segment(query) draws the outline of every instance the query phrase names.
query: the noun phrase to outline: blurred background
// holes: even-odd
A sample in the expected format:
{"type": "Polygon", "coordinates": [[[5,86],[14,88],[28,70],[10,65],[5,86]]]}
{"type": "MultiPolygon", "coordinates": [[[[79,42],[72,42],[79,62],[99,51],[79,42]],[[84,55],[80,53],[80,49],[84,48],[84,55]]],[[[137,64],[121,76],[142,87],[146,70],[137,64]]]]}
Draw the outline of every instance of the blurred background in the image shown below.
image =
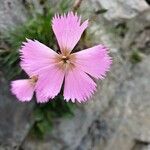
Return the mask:
{"type": "Polygon", "coordinates": [[[150,0],[0,0],[0,150],[150,150],[150,5],[150,0]],[[55,13],[64,13],[69,11],[74,11],[81,15],[83,19],[89,19],[89,26],[83,35],[80,41],[76,47],[76,50],[81,50],[99,43],[103,43],[110,48],[110,54],[113,59],[113,64],[111,70],[105,80],[98,82],[98,89],[90,101],[84,104],[78,104],[66,103],[60,94],[53,100],[46,104],[37,104],[34,97],[32,102],[26,103],[18,102],[16,98],[10,93],[10,81],[27,76],[19,67],[19,57],[18,50],[25,38],[36,39],[57,51],[57,43],[51,28],[51,19],[55,13]]]}

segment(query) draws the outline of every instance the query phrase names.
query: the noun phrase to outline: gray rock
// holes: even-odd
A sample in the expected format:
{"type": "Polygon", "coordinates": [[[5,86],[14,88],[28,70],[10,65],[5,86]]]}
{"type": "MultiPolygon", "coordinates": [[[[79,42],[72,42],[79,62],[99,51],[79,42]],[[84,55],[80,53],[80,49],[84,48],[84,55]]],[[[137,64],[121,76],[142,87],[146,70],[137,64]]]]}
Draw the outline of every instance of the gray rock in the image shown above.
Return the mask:
{"type": "Polygon", "coordinates": [[[132,150],[149,150],[150,149],[150,145],[147,143],[136,141],[135,145],[133,146],[132,150]]]}
{"type": "Polygon", "coordinates": [[[128,20],[127,26],[128,30],[122,43],[123,43],[122,48],[129,52],[129,46],[130,48],[131,49],[136,49],[141,50],[141,52],[148,54],[150,52],[150,48],[149,44],[150,40],[150,30],[149,32],[150,28],[149,29],[150,25],[150,9],[146,11],[145,11],[136,17],[129,21],[128,20]]]}
{"type": "Polygon", "coordinates": [[[27,11],[26,11],[24,6],[23,5],[23,1],[9,0],[4,0],[6,1],[0,0],[0,5],[1,3],[0,8],[0,31],[3,31],[5,28],[5,31],[8,27],[12,27],[11,28],[15,25],[22,23],[26,20],[27,11]]]}
{"type": "Polygon", "coordinates": [[[18,147],[22,142],[28,133],[33,122],[32,117],[33,104],[25,104],[19,103],[15,97],[11,95],[10,91],[10,87],[7,86],[10,84],[10,83],[5,80],[1,74],[0,76],[0,118],[0,149],[2,149],[4,147],[5,150],[7,149],[8,150],[18,149],[18,147]]]}
{"type": "Polygon", "coordinates": [[[108,143],[108,148],[106,145],[106,149],[110,150],[112,149],[119,150],[124,148],[126,150],[130,150],[131,148],[134,144],[134,140],[142,141],[148,143],[150,142],[150,138],[149,140],[150,134],[149,130],[150,124],[150,112],[149,108],[150,104],[149,97],[150,96],[149,91],[149,87],[150,81],[148,76],[150,75],[149,61],[150,57],[149,57],[140,64],[134,68],[133,73],[122,85],[115,98],[110,109],[107,113],[105,117],[103,116],[107,121],[107,123],[111,126],[109,127],[114,127],[115,132],[111,139],[108,143]],[[117,119],[120,122],[116,122],[117,119]],[[124,145],[123,147],[121,146],[124,145]]]}
{"type": "Polygon", "coordinates": [[[150,150],[150,145],[149,145],[144,148],[142,149],[145,150],[150,150]]]}
{"type": "Polygon", "coordinates": [[[97,10],[101,8],[109,10],[104,14],[106,15],[104,15],[106,19],[111,21],[113,20],[117,20],[119,21],[125,19],[130,19],[136,16],[140,13],[144,11],[149,9],[149,5],[147,4],[145,0],[131,0],[133,1],[129,0],[106,0],[108,1],[104,0],[90,0],[90,2],[91,2],[93,6],[94,4],[95,9],[97,9],[97,10]]]}

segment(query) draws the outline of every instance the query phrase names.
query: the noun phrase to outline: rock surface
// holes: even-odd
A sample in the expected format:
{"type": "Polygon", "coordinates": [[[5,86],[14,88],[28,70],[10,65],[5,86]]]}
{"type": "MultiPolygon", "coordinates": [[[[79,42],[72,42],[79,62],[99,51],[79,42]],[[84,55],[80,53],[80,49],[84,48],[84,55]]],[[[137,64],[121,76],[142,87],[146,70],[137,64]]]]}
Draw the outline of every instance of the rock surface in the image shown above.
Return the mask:
{"type": "Polygon", "coordinates": [[[18,149],[19,145],[21,144],[25,137],[28,133],[30,129],[32,122],[33,124],[32,115],[33,105],[31,104],[22,104],[18,102],[17,101],[15,97],[11,95],[10,90],[8,86],[10,83],[5,80],[1,74],[0,77],[0,119],[0,150],[9,150],[18,149]]]}
{"type": "Polygon", "coordinates": [[[24,22],[26,18],[26,14],[27,12],[24,6],[23,5],[22,1],[12,0],[4,0],[6,1],[0,0],[0,5],[1,3],[0,8],[0,31],[4,31],[2,30],[9,28],[7,27],[12,27],[17,24],[23,23],[24,22]]]}
{"type": "MultiPolygon", "coordinates": [[[[13,150],[15,145],[16,149],[29,150],[78,150],[150,150],[150,91],[150,66],[149,68],[150,53],[149,44],[150,12],[148,4],[143,0],[140,1],[136,0],[131,1],[115,0],[106,1],[102,0],[92,0],[92,6],[91,4],[91,0],[87,0],[82,8],[90,8],[90,10],[85,10],[86,15],[90,18],[92,18],[94,11],[101,8],[109,10],[105,14],[96,16],[96,19],[89,30],[94,36],[93,41],[97,43],[101,42],[110,47],[112,58],[113,56],[113,65],[111,71],[105,80],[98,82],[98,90],[90,102],[84,105],[78,107],[75,111],[75,115],[73,118],[65,119],[59,119],[54,121],[54,128],[52,133],[48,134],[43,141],[42,141],[26,136],[32,124],[32,116],[28,115],[32,112],[32,106],[26,105],[28,104],[23,105],[14,102],[12,97],[8,93],[8,88],[4,89],[0,91],[1,99],[5,99],[6,102],[0,101],[0,118],[2,118],[0,124],[0,150],[13,150]],[[124,37],[116,34],[117,30],[111,34],[108,30],[114,22],[118,25],[118,21],[123,21],[127,27],[124,37]],[[132,64],[129,57],[135,48],[142,50],[143,56],[144,54],[142,61],[136,64],[132,64]],[[5,126],[9,130],[4,130],[5,126]]],[[[0,30],[1,32],[5,24],[9,26],[12,24],[16,24],[16,19],[12,19],[15,14],[14,8],[10,14],[6,13],[10,18],[10,23],[8,22],[0,16],[0,20],[4,23],[0,23],[0,30]]],[[[20,2],[13,0],[18,7],[18,11],[23,10],[25,11],[21,11],[25,17],[16,16],[20,23],[26,18],[26,9],[20,2]]],[[[0,7],[0,12],[1,14],[5,12],[4,7],[5,2],[3,0],[0,7]]],[[[4,83],[0,85],[3,86],[4,83]]]]}
{"type": "Polygon", "coordinates": [[[113,20],[119,20],[130,19],[136,16],[140,13],[144,11],[149,9],[149,7],[148,3],[144,0],[131,0],[133,1],[129,0],[106,0],[108,1],[104,0],[90,0],[90,2],[94,4],[95,9],[99,9],[102,8],[108,10],[105,14],[104,17],[107,19],[112,21],[113,20]]]}

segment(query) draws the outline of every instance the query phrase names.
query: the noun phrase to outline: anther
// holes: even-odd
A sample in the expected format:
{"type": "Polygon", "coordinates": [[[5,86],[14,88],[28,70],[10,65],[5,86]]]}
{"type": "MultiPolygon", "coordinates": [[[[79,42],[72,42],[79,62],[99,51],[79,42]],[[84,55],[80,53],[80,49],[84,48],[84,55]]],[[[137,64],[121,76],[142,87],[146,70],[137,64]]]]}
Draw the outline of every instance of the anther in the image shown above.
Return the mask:
{"type": "Polygon", "coordinates": [[[69,58],[66,56],[62,56],[62,60],[64,63],[68,63],[69,58]]]}

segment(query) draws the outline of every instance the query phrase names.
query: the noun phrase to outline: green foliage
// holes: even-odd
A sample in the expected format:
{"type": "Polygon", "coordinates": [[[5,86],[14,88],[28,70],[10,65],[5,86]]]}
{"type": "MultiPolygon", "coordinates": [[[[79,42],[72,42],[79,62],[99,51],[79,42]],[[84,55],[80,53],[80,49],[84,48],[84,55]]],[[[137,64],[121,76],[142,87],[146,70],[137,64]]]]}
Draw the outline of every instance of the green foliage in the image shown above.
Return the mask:
{"type": "Polygon", "coordinates": [[[137,50],[134,50],[130,56],[130,59],[133,64],[136,64],[142,61],[142,58],[140,54],[137,50]]]}
{"type": "Polygon", "coordinates": [[[49,131],[51,131],[52,127],[52,121],[57,118],[64,117],[72,117],[73,115],[73,111],[75,107],[76,106],[72,103],[69,103],[64,101],[63,96],[59,95],[51,102],[50,102],[46,104],[37,104],[34,111],[35,122],[31,132],[32,137],[33,136],[35,136],[39,138],[43,138],[45,134],[49,131]]]}

